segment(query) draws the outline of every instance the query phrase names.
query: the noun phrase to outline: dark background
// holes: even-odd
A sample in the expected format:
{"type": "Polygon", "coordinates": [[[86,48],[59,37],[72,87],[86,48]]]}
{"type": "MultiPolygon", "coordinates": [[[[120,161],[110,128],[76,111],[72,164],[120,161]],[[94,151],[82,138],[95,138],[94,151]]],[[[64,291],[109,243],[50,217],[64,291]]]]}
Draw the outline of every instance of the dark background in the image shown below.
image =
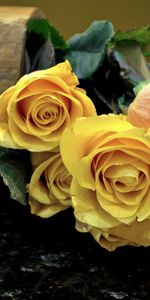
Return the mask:
{"type": "Polygon", "coordinates": [[[135,300],[150,299],[150,248],[146,248],[140,247],[136,248],[132,247],[125,247],[119,248],[113,252],[109,252],[98,245],[89,234],[81,233],[74,230],[74,221],[71,210],[60,213],[49,219],[41,219],[30,214],[28,207],[24,207],[14,201],[9,199],[9,191],[1,185],[0,216],[0,299],[6,299],[24,300],[28,299],[43,300],[49,299],[56,300],[83,300],[124,299],[135,300]]]}

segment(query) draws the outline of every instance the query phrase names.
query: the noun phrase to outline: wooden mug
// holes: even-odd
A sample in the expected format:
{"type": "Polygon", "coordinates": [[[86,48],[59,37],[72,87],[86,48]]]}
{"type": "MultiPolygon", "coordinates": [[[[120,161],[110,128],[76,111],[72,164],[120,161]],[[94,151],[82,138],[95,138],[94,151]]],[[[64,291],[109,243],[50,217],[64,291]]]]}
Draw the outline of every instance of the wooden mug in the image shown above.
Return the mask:
{"type": "Polygon", "coordinates": [[[24,54],[24,49],[26,37],[26,24],[30,19],[37,18],[45,18],[44,14],[40,9],[33,7],[20,7],[0,6],[0,93],[16,83],[20,76],[23,56],[24,54]]]}

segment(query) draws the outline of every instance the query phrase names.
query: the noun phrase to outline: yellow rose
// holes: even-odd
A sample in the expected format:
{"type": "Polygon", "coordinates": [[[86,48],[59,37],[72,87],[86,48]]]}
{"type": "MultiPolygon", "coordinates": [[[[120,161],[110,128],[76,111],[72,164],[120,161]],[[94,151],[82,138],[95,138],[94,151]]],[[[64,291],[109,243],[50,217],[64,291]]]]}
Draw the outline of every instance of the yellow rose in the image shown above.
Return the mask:
{"type": "Polygon", "coordinates": [[[114,250],[118,247],[126,245],[139,246],[143,246],[145,247],[150,245],[150,220],[148,219],[141,222],[136,221],[132,224],[128,225],[124,224],[119,225],[115,227],[103,230],[97,229],[98,228],[93,228],[89,231],[98,243],[103,247],[110,251],[114,250]]]}
{"type": "Polygon", "coordinates": [[[51,216],[71,206],[70,187],[72,178],[71,176],[65,167],[63,163],[59,152],[57,153],[44,152],[42,153],[32,153],[32,159],[34,171],[32,175],[31,180],[28,186],[29,196],[29,202],[31,209],[32,213],[41,217],[46,218],[51,216]]]}
{"type": "Polygon", "coordinates": [[[130,105],[128,111],[128,118],[131,123],[135,126],[137,127],[150,128],[150,83],[149,83],[142,88],[135,98],[135,99],[130,105]]]}
{"type": "Polygon", "coordinates": [[[0,97],[0,146],[14,148],[21,148],[36,152],[43,151],[48,151],[58,146],[62,132],[74,122],[77,117],[96,115],[96,110],[91,100],[85,95],[85,91],[76,87],[79,82],[72,70],[68,61],[66,61],[46,70],[38,71],[32,73],[24,76],[18,81],[16,85],[5,91],[0,97]]]}
{"type": "Polygon", "coordinates": [[[113,239],[121,240],[121,234],[117,236],[116,233],[123,226],[128,232],[121,242],[123,244],[143,244],[139,237],[138,241],[132,239],[133,235],[137,236],[138,228],[145,220],[150,219],[150,142],[147,138],[145,129],[137,128],[127,121],[127,116],[109,114],[95,117],[85,118],[78,118],[71,128],[66,130],[62,136],[60,147],[62,158],[68,170],[73,177],[71,188],[72,201],[77,222],[77,229],[81,231],[88,231],[92,233],[96,240],[100,240],[99,237],[105,234],[111,240],[113,235],[113,239]],[[132,226],[134,232],[130,240],[129,233],[132,226]],[[132,224],[136,223],[136,227],[132,224]]]}

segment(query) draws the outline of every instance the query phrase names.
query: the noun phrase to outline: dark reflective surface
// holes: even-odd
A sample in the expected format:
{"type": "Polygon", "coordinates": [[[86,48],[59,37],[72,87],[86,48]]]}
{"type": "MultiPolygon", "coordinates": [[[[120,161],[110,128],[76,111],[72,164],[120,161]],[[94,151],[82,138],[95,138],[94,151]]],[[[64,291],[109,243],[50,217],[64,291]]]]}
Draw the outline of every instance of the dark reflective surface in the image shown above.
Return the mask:
{"type": "Polygon", "coordinates": [[[74,230],[74,222],[71,211],[67,211],[59,214],[51,219],[43,220],[30,215],[28,209],[10,200],[2,200],[9,198],[6,191],[1,192],[0,211],[0,299],[14,299],[18,300],[33,299],[79,300],[112,299],[130,299],[135,300],[150,299],[150,248],[136,248],[128,247],[120,248],[111,253],[99,247],[90,235],[79,233],[74,230]]]}

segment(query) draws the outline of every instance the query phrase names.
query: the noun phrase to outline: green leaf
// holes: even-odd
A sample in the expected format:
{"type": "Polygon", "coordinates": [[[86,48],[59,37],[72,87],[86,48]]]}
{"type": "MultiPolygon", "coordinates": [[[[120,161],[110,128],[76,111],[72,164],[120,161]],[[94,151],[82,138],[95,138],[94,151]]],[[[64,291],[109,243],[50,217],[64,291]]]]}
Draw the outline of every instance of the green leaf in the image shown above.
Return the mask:
{"type": "Polygon", "coordinates": [[[127,60],[129,65],[138,73],[145,79],[150,79],[150,71],[149,71],[147,63],[145,59],[142,51],[140,47],[137,43],[135,43],[125,47],[118,47],[118,50],[122,51],[123,55],[125,56],[127,60]]]}
{"type": "Polygon", "coordinates": [[[24,55],[24,64],[22,69],[22,73],[24,74],[37,70],[50,68],[51,66],[55,65],[55,52],[54,47],[52,43],[50,35],[49,24],[47,20],[41,19],[36,19],[34,20],[30,20],[27,24],[27,31],[25,48],[24,55]]]}
{"type": "Polygon", "coordinates": [[[148,26],[143,26],[145,27],[138,28],[132,29],[134,30],[124,31],[120,31],[116,32],[116,33],[113,37],[111,41],[110,46],[113,47],[117,44],[121,44],[119,43],[125,40],[127,45],[128,41],[136,41],[139,45],[144,46],[150,44],[150,27],[148,26]]]}
{"type": "Polygon", "coordinates": [[[23,151],[12,150],[10,149],[0,147],[0,175],[2,178],[5,185],[9,187],[10,193],[10,197],[24,205],[26,204],[26,176],[24,160],[23,151]]]}
{"type": "Polygon", "coordinates": [[[35,33],[42,36],[44,41],[46,41],[49,39],[50,39],[55,49],[59,49],[64,50],[67,48],[67,45],[61,34],[60,34],[58,30],[57,30],[50,24],[49,23],[46,19],[32,19],[34,20],[29,20],[27,24],[27,30],[35,33]]]}
{"type": "Polygon", "coordinates": [[[30,31],[42,36],[44,41],[47,41],[45,40],[49,39],[50,35],[49,28],[49,24],[47,20],[43,19],[32,19],[28,21],[26,26],[28,31],[30,32],[30,31]]]}
{"type": "Polygon", "coordinates": [[[30,71],[31,72],[35,70],[40,70],[49,68],[55,64],[54,51],[53,47],[50,41],[51,40],[47,40],[40,48],[36,54],[33,61],[31,66],[30,71]]]}
{"type": "Polygon", "coordinates": [[[137,28],[127,31],[118,31],[113,37],[108,46],[112,48],[116,47],[117,46],[122,42],[126,43],[126,45],[131,44],[129,43],[133,41],[136,42],[141,48],[145,57],[149,57],[150,55],[150,26],[143,26],[145,27],[137,28]]]}
{"type": "Polygon", "coordinates": [[[55,49],[64,50],[66,50],[68,46],[67,45],[63,37],[59,32],[59,31],[54,28],[50,23],[49,26],[49,30],[51,38],[51,40],[53,44],[55,49]]]}
{"type": "Polygon", "coordinates": [[[125,42],[118,45],[114,48],[110,50],[111,55],[113,55],[114,60],[116,60],[119,65],[120,69],[120,74],[124,80],[129,82],[134,86],[135,86],[141,82],[141,81],[150,79],[150,73],[149,68],[142,51],[140,47],[136,42],[132,41],[131,40],[129,44],[124,41],[125,42]]]}
{"type": "Polygon", "coordinates": [[[107,43],[109,42],[114,33],[113,26],[111,22],[105,21],[94,21],[90,26],[85,32],[79,34],[75,34],[74,36],[69,39],[67,43],[69,48],[66,57],[70,62],[74,71],[79,78],[81,79],[85,79],[91,76],[98,68],[101,64],[104,56],[107,43]]]}

